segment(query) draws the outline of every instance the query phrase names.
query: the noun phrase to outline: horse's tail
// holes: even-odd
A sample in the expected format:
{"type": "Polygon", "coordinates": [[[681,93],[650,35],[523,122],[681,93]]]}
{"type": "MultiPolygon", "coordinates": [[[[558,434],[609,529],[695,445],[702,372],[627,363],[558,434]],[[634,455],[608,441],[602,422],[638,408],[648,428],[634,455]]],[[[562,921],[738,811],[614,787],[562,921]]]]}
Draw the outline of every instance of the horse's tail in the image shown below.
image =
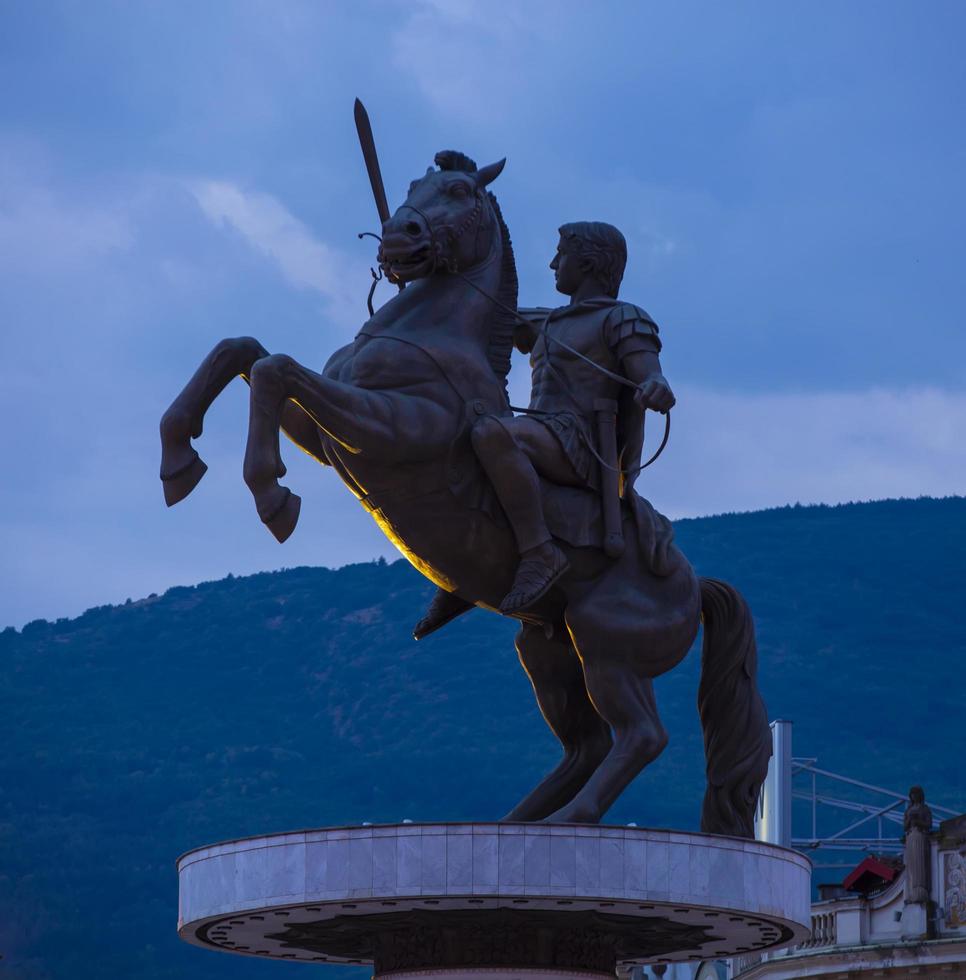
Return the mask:
{"type": "Polygon", "coordinates": [[[701,829],[705,832],[747,838],[754,838],[754,813],[771,754],[771,738],[765,705],[756,684],[757,654],[753,617],[747,604],[739,592],[725,582],[701,577],[700,586],[704,631],[698,705],[703,730],[706,760],[707,786],[702,808],[701,829]]]}

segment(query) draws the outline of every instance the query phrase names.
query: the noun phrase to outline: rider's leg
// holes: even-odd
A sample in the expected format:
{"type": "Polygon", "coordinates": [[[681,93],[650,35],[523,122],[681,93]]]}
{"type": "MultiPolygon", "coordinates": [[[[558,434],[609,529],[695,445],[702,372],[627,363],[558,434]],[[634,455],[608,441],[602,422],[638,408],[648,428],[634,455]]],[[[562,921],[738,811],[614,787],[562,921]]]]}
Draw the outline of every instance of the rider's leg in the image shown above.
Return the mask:
{"type": "MultiPolygon", "coordinates": [[[[474,449],[506,512],[517,541],[522,560],[510,591],[501,604],[501,611],[509,613],[525,608],[540,598],[569,567],[566,556],[553,542],[543,514],[538,475],[561,485],[580,486],[581,482],[554,437],[543,424],[526,417],[510,418],[484,417],[474,427],[471,434],[474,449]]],[[[429,608],[414,630],[418,636],[424,636],[454,619],[452,596],[439,589],[429,608]]]]}
{"type": "Polygon", "coordinates": [[[541,502],[539,478],[532,462],[520,445],[520,421],[525,423],[531,420],[514,418],[501,419],[491,416],[483,419],[475,425],[471,433],[473,447],[511,523],[521,555],[552,540],[544,518],[541,502]]]}
{"type": "Polygon", "coordinates": [[[579,480],[552,434],[540,423],[528,418],[499,418],[491,416],[481,420],[472,430],[473,447],[503,506],[515,535],[522,560],[512,588],[501,604],[501,611],[509,613],[525,608],[540,598],[569,567],[566,557],[553,541],[543,514],[538,473],[551,481],[568,485],[579,485],[579,480]]]}

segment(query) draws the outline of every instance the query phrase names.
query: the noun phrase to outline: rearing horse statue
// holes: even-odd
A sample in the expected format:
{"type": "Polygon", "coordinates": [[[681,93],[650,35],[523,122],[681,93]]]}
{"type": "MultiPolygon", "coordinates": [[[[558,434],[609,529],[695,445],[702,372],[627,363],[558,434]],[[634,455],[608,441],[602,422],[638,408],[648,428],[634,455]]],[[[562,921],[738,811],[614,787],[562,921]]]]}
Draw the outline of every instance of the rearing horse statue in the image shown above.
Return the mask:
{"type": "MultiPolygon", "coordinates": [[[[335,471],[392,542],[424,576],[469,603],[494,611],[510,587],[519,556],[513,534],[476,461],[469,434],[480,417],[510,414],[506,390],[517,307],[517,278],[509,233],[489,185],[502,172],[504,161],[477,169],[463,154],[445,150],[425,175],[412,182],[406,201],[384,225],[379,260],[406,288],[378,310],[318,374],[284,354],[270,354],[252,337],[228,339],[217,344],[161,419],[162,479],[169,507],[192,491],[207,469],[191,445],[214,398],[238,375],[250,384],[250,422],[243,472],[260,517],[280,542],[291,534],[299,517],[299,498],[277,482],[285,473],[279,450],[280,429],[305,452],[335,471]]],[[[545,719],[564,749],[560,763],[505,817],[509,820],[597,823],[635,776],[662,752],[668,739],[656,706],[652,680],[684,659],[703,619],[702,671],[698,697],[706,750],[708,783],[702,813],[703,831],[753,837],[753,813],[771,750],[767,718],[755,681],[757,658],[752,617],[740,594],[720,581],[698,578],[672,539],[670,524],[630,489],[621,504],[627,547],[619,558],[607,557],[601,548],[600,501],[591,491],[542,485],[548,521],[570,560],[570,570],[536,604],[514,615],[522,623],[515,644],[545,719]]]]}

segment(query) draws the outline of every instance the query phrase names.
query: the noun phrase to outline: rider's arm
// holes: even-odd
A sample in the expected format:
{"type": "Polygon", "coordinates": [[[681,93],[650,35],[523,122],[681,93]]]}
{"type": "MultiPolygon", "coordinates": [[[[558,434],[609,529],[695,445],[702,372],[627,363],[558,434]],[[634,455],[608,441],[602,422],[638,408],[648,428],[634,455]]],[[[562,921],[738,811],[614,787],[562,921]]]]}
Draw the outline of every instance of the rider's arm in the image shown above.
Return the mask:
{"type": "Polygon", "coordinates": [[[620,303],[608,316],[604,325],[604,340],[620,360],[622,371],[627,379],[639,386],[634,398],[642,408],[666,413],[675,403],[675,398],[661,370],[659,354],[662,347],[657,326],[641,308],[629,303],[620,303]]]}
{"type": "Polygon", "coordinates": [[[641,407],[665,413],[674,406],[676,400],[667,381],[663,376],[658,353],[650,350],[639,350],[625,354],[621,361],[623,372],[628,379],[639,386],[634,398],[641,407]]]}
{"type": "Polygon", "coordinates": [[[526,323],[518,322],[514,332],[514,346],[522,353],[526,354],[530,353],[535,343],[542,324],[550,312],[550,308],[518,308],[517,313],[526,323]]]}

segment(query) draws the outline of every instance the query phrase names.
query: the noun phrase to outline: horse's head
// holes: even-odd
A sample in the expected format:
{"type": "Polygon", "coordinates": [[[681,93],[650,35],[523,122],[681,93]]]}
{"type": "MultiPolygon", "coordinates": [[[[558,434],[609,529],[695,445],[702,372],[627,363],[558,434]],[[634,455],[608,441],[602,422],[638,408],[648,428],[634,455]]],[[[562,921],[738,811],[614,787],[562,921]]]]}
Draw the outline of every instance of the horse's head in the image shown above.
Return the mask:
{"type": "Polygon", "coordinates": [[[378,260],[393,281],[406,282],[425,277],[439,271],[452,271],[470,268],[486,258],[492,245],[493,235],[498,233],[497,223],[484,188],[502,172],[505,160],[477,169],[472,160],[455,151],[442,151],[434,158],[440,169],[429,168],[424,176],[412,181],[405,203],[385,222],[378,260]]]}

